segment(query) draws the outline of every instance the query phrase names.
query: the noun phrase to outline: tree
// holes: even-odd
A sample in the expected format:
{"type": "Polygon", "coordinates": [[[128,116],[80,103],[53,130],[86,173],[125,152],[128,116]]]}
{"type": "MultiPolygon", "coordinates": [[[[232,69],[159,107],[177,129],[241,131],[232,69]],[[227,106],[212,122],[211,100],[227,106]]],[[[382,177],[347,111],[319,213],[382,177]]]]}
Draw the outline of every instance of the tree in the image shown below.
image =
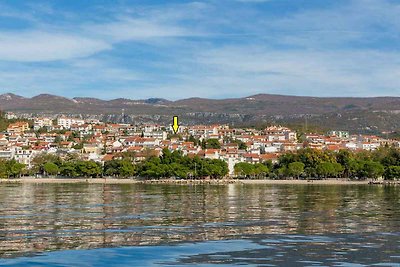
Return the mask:
{"type": "Polygon", "coordinates": [[[48,163],[45,163],[43,167],[44,167],[45,174],[46,173],[50,175],[57,175],[59,172],[59,168],[56,164],[51,162],[46,162],[48,163]]]}
{"type": "Polygon", "coordinates": [[[336,177],[342,176],[340,175],[342,174],[344,170],[343,166],[339,163],[335,162],[333,162],[334,172],[331,174],[336,177]]]}
{"type": "Polygon", "coordinates": [[[362,173],[364,178],[371,178],[375,179],[382,176],[384,173],[384,166],[378,162],[370,161],[364,161],[363,164],[362,168],[363,172],[362,173]]]}
{"type": "Polygon", "coordinates": [[[93,161],[79,161],[75,163],[76,165],[76,169],[79,175],[86,177],[97,177],[101,175],[102,171],[102,169],[99,164],[93,161]]]}
{"type": "Polygon", "coordinates": [[[384,173],[384,178],[388,180],[399,180],[400,178],[400,166],[391,166],[387,167],[384,173]]]}
{"type": "Polygon", "coordinates": [[[343,172],[345,177],[349,177],[353,175],[356,171],[357,166],[357,162],[355,161],[353,153],[347,150],[340,150],[336,155],[336,159],[337,163],[341,164],[341,165],[343,168],[343,172]]]}
{"type": "Polygon", "coordinates": [[[71,148],[77,149],[75,150],[79,150],[83,149],[83,143],[78,143],[80,144],[76,144],[71,148]]]}
{"type": "Polygon", "coordinates": [[[196,147],[198,145],[200,141],[197,139],[193,137],[195,136],[191,135],[187,138],[188,143],[189,142],[193,142],[196,147]]]}
{"type": "Polygon", "coordinates": [[[253,172],[255,176],[261,178],[259,177],[264,177],[268,175],[269,173],[269,168],[265,165],[260,163],[256,163],[255,165],[254,163],[254,172],[253,172]]]}
{"type": "MultiPolygon", "coordinates": [[[[216,159],[212,159],[211,161],[208,161],[208,167],[210,172],[210,176],[213,178],[221,178],[227,175],[229,171],[227,163],[225,161],[216,159]]],[[[207,160],[206,161],[207,163],[207,160]]]]}
{"type": "Polygon", "coordinates": [[[211,138],[207,140],[206,139],[205,148],[210,149],[220,149],[221,147],[221,145],[218,140],[219,139],[211,138]]]}
{"type": "Polygon", "coordinates": [[[117,176],[119,174],[118,170],[119,164],[118,160],[112,160],[104,163],[104,174],[108,176],[117,176]]]}
{"type": "Polygon", "coordinates": [[[61,143],[62,140],[60,136],[58,134],[55,138],[54,143],[61,143]]]}
{"type": "Polygon", "coordinates": [[[229,142],[236,143],[238,145],[238,149],[242,150],[246,150],[247,148],[246,142],[245,144],[243,141],[242,141],[238,139],[228,138],[229,139],[225,139],[229,142]]]}
{"type": "Polygon", "coordinates": [[[253,175],[254,171],[254,165],[250,163],[242,162],[235,164],[234,169],[235,174],[239,176],[244,176],[248,177],[252,175],[253,175]]]}
{"type": "Polygon", "coordinates": [[[37,156],[32,160],[33,169],[36,173],[43,174],[45,170],[44,169],[44,165],[47,163],[53,163],[57,165],[57,166],[61,166],[62,162],[60,157],[56,155],[52,154],[41,154],[37,156]]]}
{"type": "Polygon", "coordinates": [[[281,167],[276,170],[278,175],[280,178],[285,177],[287,177],[289,175],[288,172],[288,168],[285,166],[283,166],[281,167]]]}
{"type": "Polygon", "coordinates": [[[304,168],[305,164],[301,162],[293,162],[288,165],[288,171],[289,175],[293,176],[297,178],[304,172],[304,168]]]}
{"type": "Polygon", "coordinates": [[[7,165],[7,164],[6,160],[0,159],[0,177],[3,178],[8,178],[7,165]]]}
{"type": "Polygon", "coordinates": [[[75,177],[79,176],[78,171],[77,171],[75,162],[71,161],[67,161],[69,162],[64,162],[61,167],[60,170],[61,175],[68,177],[75,177]]]}
{"type": "Polygon", "coordinates": [[[325,178],[334,176],[335,172],[335,166],[330,162],[322,162],[318,164],[316,170],[318,175],[325,178]]]}
{"type": "Polygon", "coordinates": [[[135,170],[134,166],[131,162],[126,160],[122,160],[120,163],[119,170],[119,175],[123,177],[127,177],[132,176],[135,174],[135,170]]]}
{"type": "Polygon", "coordinates": [[[25,168],[25,164],[20,163],[13,159],[14,160],[9,160],[5,162],[5,167],[7,178],[14,177],[20,177],[24,168],[25,168]]]}

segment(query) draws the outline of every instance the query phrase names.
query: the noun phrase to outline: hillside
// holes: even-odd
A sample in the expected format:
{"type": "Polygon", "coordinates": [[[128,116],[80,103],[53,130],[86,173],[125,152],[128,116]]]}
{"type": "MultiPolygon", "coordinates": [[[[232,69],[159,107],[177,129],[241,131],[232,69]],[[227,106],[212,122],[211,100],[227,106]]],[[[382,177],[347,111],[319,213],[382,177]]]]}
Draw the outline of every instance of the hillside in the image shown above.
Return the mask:
{"type": "Polygon", "coordinates": [[[95,98],[78,97],[73,99],[47,94],[43,94],[30,98],[20,96],[8,93],[0,96],[0,110],[34,114],[69,114],[94,115],[117,121],[123,120],[127,122],[164,122],[169,121],[172,115],[179,115],[188,123],[216,123],[249,124],[253,125],[267,123],[304,123],[307,117],[308,123],[328,128],[348,129],[359,132],[375,132],[379,131],[396,130],[400,129],[400,97],[392,97],[352,98],[348,97],[338,98],[327,98],[260,94],[243,98],[217,99],[192,98],[173,101],[156,98],[144,100],[136,100],[121,98],[110,100],[103,100],[95,98]],[[125,116],[121,117],[123,112],[125,116]]]}

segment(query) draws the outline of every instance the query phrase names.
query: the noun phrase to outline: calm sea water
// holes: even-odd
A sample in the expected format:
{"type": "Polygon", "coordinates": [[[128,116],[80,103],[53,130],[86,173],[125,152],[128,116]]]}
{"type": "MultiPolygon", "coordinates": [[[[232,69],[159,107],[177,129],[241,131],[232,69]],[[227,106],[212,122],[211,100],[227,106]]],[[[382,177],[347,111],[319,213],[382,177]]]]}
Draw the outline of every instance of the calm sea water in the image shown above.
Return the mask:
{"type": "Polygon", "coordinates": [[[242,185],[208,186],[59,184],[0,184],[0,266],[174,266],[189,265],[208,266],[213,265],[296,266],[400,266],[400,187],[363,186],[291,185],[242,185]]]}

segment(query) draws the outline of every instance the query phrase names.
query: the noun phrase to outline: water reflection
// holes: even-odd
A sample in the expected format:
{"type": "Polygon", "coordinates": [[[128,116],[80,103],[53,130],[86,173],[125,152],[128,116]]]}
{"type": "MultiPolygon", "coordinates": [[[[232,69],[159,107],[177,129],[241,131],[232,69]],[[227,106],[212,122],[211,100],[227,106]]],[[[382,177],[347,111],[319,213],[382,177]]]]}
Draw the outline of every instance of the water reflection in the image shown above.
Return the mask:
{"type": "MultiPolygon", "coordinates": [[[[357,234],[362,236],[369,233],[394,233],[398,241],[400,225],[400,187],[361,186],[285,185],[274,186],[268,185],[185,186],[181,185],[109,185],[87,184],[0,184],[0,257],[13,257],[47,251],[71,249],[83,249],[116,246],[156,245],[174,242],[186,242],[251,238],[257,238],[261,235],[333,235],[357,234]]],[[[266,241],[257,242],[264,246],[266,241]]]]}

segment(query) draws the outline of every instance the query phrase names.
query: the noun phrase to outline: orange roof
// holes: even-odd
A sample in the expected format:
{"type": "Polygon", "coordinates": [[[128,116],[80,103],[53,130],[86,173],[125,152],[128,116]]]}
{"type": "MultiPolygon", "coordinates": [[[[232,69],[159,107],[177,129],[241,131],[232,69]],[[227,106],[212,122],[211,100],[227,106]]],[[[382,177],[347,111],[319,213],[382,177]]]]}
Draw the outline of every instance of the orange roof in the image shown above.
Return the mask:
{"type": "Polygon", "coordinates": [[[132,146],[127,149],[129,151],[139,151],[143,150],[143,147],[137,146],[132,146]]]}
{"type": "Polygon", "coordinates": [[[114,160],[112,159],[116,156],[113,154],[107,154],[101,159],[104,161],[109,161],[114,160]]]}
{"type": "Polygon", "coordinates": [[[277,159],[279,155],[274,153],[269,153],[267,154],[261,154],[260,157],[261,159],[266,160],[273,159],[277,159]]]}
{"type": "Polygon", "coordinates": [[[220,149],[207,149],[203,152],[206,154],[213,154],[220,151],[218,150],[220,149]]]}
{"type": "Polygon", "coordinates": [[[260,158],[260,155],[257,154],[247,153],[243,155],[244,157],[249,158],[260,158]]]}

